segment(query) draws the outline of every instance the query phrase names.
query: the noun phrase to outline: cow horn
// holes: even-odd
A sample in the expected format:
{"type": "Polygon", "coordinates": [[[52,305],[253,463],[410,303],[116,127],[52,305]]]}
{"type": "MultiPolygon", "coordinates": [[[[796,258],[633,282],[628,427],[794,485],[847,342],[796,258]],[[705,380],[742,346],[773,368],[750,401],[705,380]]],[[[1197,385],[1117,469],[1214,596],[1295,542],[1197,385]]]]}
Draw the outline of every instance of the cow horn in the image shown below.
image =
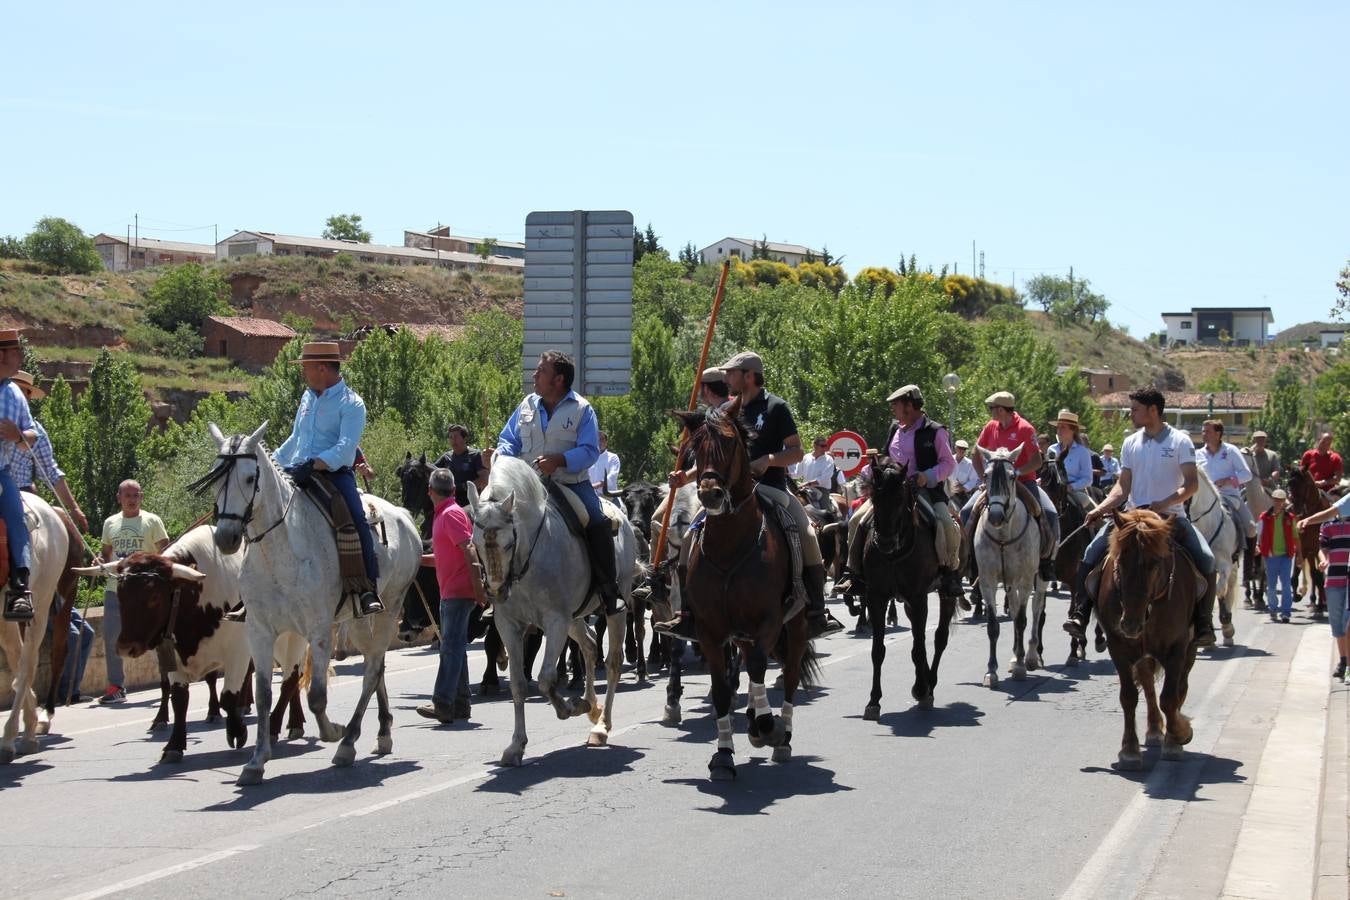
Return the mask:
{"type": "Polygon", "coordinates": [[[102,576],[114,576],[119,573],[121,566],[121,560],[105,562],[98,565],[86,567],[72,567],[71,571],[81,576],[97,577],[102,576]]]}
{"type": "Polygon", "coordinates": [[[172,570],[175,578],[189,581],[199,584],[205,580],[206,575],[199,571],[181,563],[173,563],[172,570]]]}

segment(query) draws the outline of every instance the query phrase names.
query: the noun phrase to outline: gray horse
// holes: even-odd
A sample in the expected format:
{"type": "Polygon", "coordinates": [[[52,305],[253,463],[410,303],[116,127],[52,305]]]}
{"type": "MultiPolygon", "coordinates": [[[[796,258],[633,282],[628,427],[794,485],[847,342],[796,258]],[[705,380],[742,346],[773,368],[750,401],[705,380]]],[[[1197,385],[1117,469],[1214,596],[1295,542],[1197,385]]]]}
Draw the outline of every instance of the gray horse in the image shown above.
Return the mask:
{"type": "MultiPolygon", "coordinates": [[[[494,458],[489,481],[481,497],[469,486],[470,510],[474,524],[473,543],[487,571],[488,588],[494,604],[494,620],[507,650],[515,717],[514,735],[500,762],[504,766],[521,766],[527,741],[524,708],[527,687],[524,641],[525,629],[532,624],[544,633],[543,666],[538,678],[539,691],[552,703],[559,720],[586,713],[594,724],[587,742],[592,746],[605,745],[613,725],[612,710],[623,659],[624,611],[607,618],[608,652],[606,659],[607,690],[602,722],[594,689],[597,640],[583,617],[602,607],[599,595],[593,591],[591,565],[580,540],[570,532],[562,514],[549,503],[544,483],[531,465],[513,457],[494,458]],[[585,694],[581,699],[558,694],[558,659],[569,636],[580,646],[585,663],[585,694]]],[[[638,570],[635,532],[625,517],[621,517],[616,542],[616,560],[620,593],[628,602],[638,570]]]]}

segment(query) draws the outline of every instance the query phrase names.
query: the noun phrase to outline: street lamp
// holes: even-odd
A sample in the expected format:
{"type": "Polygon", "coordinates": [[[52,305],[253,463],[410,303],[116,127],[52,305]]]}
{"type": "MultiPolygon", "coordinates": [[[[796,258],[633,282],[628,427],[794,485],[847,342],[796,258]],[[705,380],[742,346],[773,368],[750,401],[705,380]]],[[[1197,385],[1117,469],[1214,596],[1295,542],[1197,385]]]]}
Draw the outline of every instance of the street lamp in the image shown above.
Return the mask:
{"type": "Polygon", "coordinates": [[[960,378],[956,373],[952,372],[945,375],[942,380],[942,385],[948,396],[949,402],[949,418],[948,427],[949,441],[952,445],[953,451],[955,442],[954,427],[956,394],[961,382],[960,378]]]}
{"type": "Polygon", "coordinates": [[[1315,374],[1312,367],[1311,354],[1314,345],[1318,343],[1318,339],[1310,335],[1302,339],[1305,356],[1305,360],[1308,364],[1308,444],[1313,446],[1316,431],[1315,410],[1315,374]]]}

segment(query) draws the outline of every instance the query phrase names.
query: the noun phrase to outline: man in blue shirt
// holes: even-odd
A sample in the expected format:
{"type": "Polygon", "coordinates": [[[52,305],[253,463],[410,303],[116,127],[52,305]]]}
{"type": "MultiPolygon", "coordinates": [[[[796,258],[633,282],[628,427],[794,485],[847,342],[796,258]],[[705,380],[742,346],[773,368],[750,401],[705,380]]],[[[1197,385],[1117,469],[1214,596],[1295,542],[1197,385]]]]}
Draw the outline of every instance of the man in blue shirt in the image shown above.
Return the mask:
{"type": "Polygon", "coordinates": [[[359,603],[362,616],[382,612],[384,608],[373,589],[380,575],[372,535],[352,470],[366,421],[366,410],[362,398],[346,384],[341,374],[339,345],[334,342],[311,342],[304,345],[301,356],[294,362],[302,366],[302,376],[307,386],[295,418],[291,435],[274,453],[275,459],[302,489],[317,471],[326,473],[330,482],[345,500],[358,534],[370,589],[361,594],[359,603]]]}
{"type": "Polygon", "coordinates": [[[576,366],[567,354],[551,349],[542,354],[533,374],[534,392],[526,396],[500,432],[496,454],[530,460],[543,476],[570,490],[581,500],[589,516],[585,537],[598,588],[604,601],[607,615],[615,614],[624,608],[617,584],[617,567],[611,529],[589,477],[589,469],[599,455],[599,432],[596,414],[588,402],[572,390],[576,366]]]}
{"type": "Polygon", "coordinates": [[[28,403],[21,389],[10,378],[19,371],[23,361],[23,352],[18,331],[14,329],[0,330],[0,513],[6,525],[11,566],[9,582],[4,602],[3,619],[11,621],[30,621],[33,617],[32,599],[28,584],[31,565],[31,547],[21,495],[10,471],[19,448],[25,440],[32,446],[37,436],[28,403]]]}

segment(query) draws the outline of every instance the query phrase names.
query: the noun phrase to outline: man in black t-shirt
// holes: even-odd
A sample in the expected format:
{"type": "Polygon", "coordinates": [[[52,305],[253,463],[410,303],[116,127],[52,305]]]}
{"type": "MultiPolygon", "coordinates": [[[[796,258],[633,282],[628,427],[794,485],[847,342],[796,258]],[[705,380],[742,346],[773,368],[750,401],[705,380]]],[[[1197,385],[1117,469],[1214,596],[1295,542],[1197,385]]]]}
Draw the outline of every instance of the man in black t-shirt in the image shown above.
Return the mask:
{"type": "Polygon", "coordinates": [[[468,507],[467,485],[471,480],[480,492],[485,488],[489,471],[490,456],[485,456],[484,451],[468,446],[473,436],[466,426],[458,424],[449,426],[448,433],[451,446],[450,451],[441,455],[433,464],[433,468],[447,468],[452,472],[455,482],[455,495],[456,503],[463,507],[468,507]]]}
{"type": "MultiPolygon", "coordinates": [[[[729,392],[741,398],[740,420],[752,434],[748,449],[752,474],[757,478],[756,493],[790,513],[800,538],[803,569],[802,574],[807,596],[807,619],[810,638],[816,638],[842,630],[843,626],[825,610],[824,590],[825,570],[817,538],[800,500],[788,488],[787,467],[803,459],[803,452],[792,412],[783,399],[764,390],[763,364],[758,354],[747,350],[736,354],[722,366],[729,392]]],[[[678,620],[664,624],[658,629],[693,640],[696,636],[690,611],[686,609],[678,620]]],[[[696,472],[691,468],[671,473],[670,482],[673,491],[693,479],[696,472]]]]}

